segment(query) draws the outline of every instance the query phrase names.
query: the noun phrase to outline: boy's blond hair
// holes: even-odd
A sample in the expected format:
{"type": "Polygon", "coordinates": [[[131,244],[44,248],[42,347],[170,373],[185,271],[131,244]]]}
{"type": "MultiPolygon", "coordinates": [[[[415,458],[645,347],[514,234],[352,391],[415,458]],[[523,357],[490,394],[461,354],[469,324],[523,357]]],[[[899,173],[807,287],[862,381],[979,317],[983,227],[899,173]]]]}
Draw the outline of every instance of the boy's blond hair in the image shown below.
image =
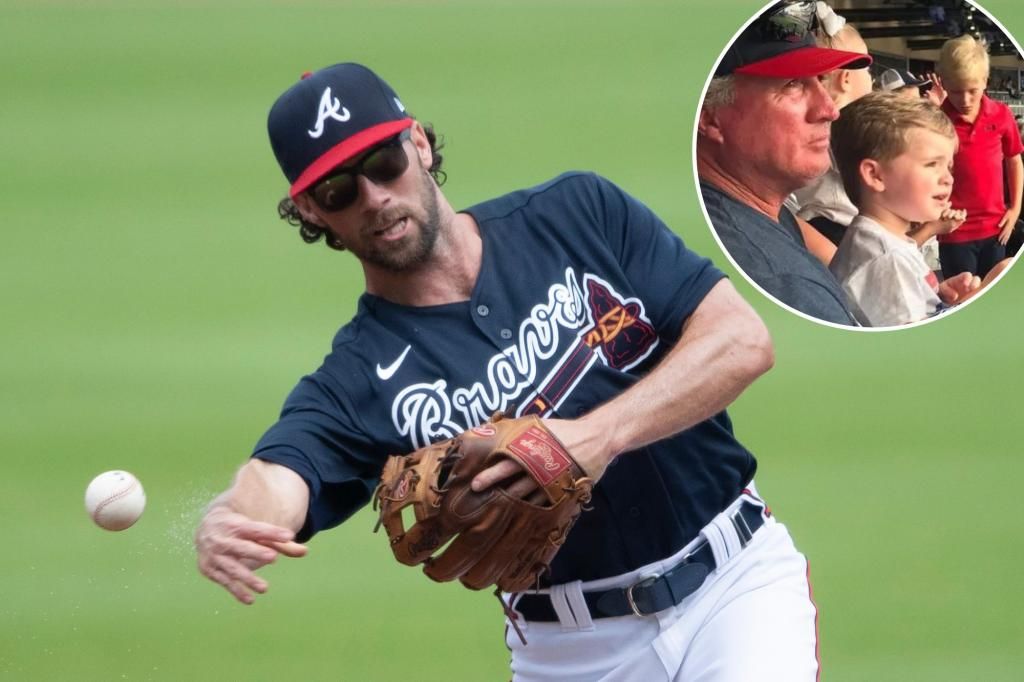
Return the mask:
{"type": "Polygon", "coordinates": [[[907,150],[908,134],[913,128],[923,128],[957,141],[954,125],[942,110],[924,98],[909,99],[892,92],[873,92],[843,107],[839,120],[832,123],[831,138],[832,151],[848,197],[855,205],[859,205],[861,193],[860,163],[866,159],[882,162],[892,160],[907,150]]]}
{"type": "Polygon", "coordinates": [[[836,34],[831,36],[820,26],[816,29],[815,34],[816,44],[820,47],[843,50],[847,48],[853,40],[864,40],[856,27],[849,23],[845,23],[842,27],[836,34]]]}
{"type": "Polygon", "coordinates": [[[962,85],[969,81],[988,81],[990,64],[986,43],[978,40],[969,35],[964,35],[957,38],[946,41],[941,48],[939,60],[936,66],[936,71],[941,79],[948,85],[953,86],[962,85]]]}

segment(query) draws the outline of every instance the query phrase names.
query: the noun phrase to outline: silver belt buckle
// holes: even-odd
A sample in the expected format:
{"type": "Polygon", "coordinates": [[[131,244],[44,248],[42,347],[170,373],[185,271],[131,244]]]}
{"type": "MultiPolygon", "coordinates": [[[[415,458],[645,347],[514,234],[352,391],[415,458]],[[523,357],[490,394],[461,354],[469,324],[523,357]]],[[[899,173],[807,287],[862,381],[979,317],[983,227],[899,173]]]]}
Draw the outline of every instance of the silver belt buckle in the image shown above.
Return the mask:
{"type": "Polygon", "coordinates": [[[638,587],[648,587],[654,584],[661,576],[659,575],[654,575],[643,578],[625,589],[627,602],[634,614],[639,617],[652,616],[654,612],[647,614],[641,612],[634,601],[633,590],[638,587]]]}

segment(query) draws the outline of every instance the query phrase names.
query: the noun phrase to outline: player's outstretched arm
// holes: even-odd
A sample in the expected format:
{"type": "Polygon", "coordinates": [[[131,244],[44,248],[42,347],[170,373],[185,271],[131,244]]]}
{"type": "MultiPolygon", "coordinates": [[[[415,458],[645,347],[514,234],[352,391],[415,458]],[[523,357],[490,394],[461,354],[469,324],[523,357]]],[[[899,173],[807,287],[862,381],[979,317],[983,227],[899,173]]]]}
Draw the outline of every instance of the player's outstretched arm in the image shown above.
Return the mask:
{"type": "Polygon", "coordinates": [[[720,412],[736,399],[753,381],[774,365],[774,351],[768,331],[758,315],[727,280],[723,279],[711,290],[684,324],[680,340],[656,368],[630,389],[577,420],[553,422],[550,427],[588,472],[593,466],[601,472],[615,456],[676,434],[720,412]]]}
{"type": "Polygon", "coordinates": [[[199,572],[229,591],[237,600],[245,604],[254,603],[254,593],[265,593],[268,586],[267,582],[255,574],[255,570],[274,561],[279,554],[291,557],[304,557],[308,548],[294,541],[295,533],[302,527],[308,507],[309,494],[307,485],[299,475],[285,467],[253,458],[239,470],[231,487],[210,504],[195,533],[199,572]]]}
{"type": "MultiPolygon", "coordinates": [[[[656,368],[630,389],[580,418],[572,420],[548,419],[545,423],[585,471],[596,481],[615,456],[678,433],[720,412],[736,399],[745,388],[774,364],[774,352],[768,331],[757,314],[724,278],[712,289],[685,323],[680,340],[656,368]]],[[[506,460],[478,474],[473,481],[473,490],[481,490],[518,473],[518,465],[506,460]]]]}

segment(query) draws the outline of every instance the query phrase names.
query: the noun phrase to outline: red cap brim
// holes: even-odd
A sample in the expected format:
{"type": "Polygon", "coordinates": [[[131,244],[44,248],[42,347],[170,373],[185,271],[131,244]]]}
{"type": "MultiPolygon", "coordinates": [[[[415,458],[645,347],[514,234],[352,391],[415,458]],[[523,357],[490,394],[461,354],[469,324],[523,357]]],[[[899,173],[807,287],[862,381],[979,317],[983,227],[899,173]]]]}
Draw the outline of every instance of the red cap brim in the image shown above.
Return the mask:
{"type": "Polygon", "coordinates": [[[411,117],[375,125],[347,138],[316,159],[296,180],[291,186],[289,194],[292,199],[313,185],[328,172],[356,155],[412,126],[414,121],[411,117]]]}
{"type": "Polygon", "coordinates": [[[872,63],[872,57],[864,54],[810,46],[793,50],[737,68],[733,73],[763,77],[786,78],[801,78],[821,75],[840,68],[854,69],[867,67],[872,63]]]}

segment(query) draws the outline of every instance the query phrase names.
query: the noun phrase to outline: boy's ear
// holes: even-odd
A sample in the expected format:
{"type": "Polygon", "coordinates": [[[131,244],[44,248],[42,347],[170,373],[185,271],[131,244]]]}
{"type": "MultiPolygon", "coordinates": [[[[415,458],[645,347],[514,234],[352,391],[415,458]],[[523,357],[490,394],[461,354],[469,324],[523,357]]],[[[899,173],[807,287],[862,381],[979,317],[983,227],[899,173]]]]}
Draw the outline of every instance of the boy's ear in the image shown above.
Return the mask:
{"type": "Polygon", "coordinates": [[[881,192],[885,191],[885,184],[883,176],[881,164],[873,159],[865,159],[860,162],[858,169],[861,181],[865,187],[875,192],[881,192]]]}

